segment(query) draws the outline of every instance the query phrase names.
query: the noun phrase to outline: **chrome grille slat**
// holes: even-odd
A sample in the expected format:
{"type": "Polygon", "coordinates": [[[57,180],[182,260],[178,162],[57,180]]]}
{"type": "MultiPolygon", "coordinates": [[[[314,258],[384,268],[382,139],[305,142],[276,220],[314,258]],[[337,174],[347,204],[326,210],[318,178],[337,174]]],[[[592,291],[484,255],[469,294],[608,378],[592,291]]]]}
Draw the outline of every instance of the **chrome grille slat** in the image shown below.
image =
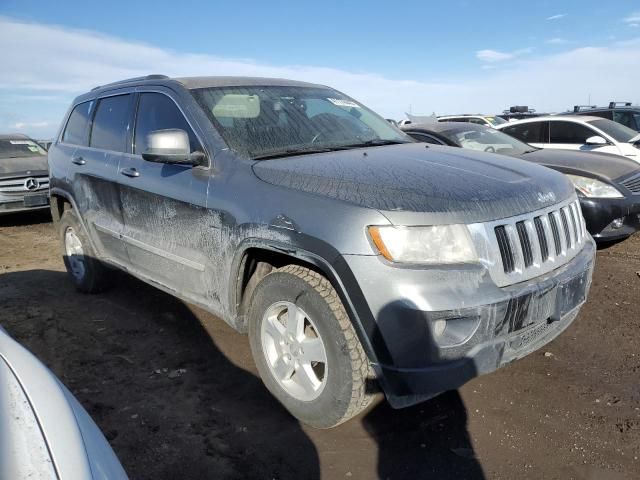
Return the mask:
{"type": "Polygon", "coordinates": [[[503,286],[527,280],[551,271],[570,261],[582,248],[588,238],[579,203],[574,197],[568,201],[527,214],[491,222],[468,225],[478,252],[482,252],[481,258],[486,259],[488,269],[497,285],[503,286]]]}
{"type": "Polygon", "coordinates": [[[516,222],[516,227],[520,243],[521,249],[523,253],[524,268],[530,267],[533,263],[533,252],[530,241],[526,226],[524,221],[516,222]]]}
{"type": "Polygon", "coordinates": [[[49,188],[49,178],[46,176],[26,176],[22,177],[16,177],[9,179],[0,180],[0,193],[5,194],[21,194],[35,192],[40,192],[49,188]],[[33,178],[37,180],[39,184],[38,188],[34,190],[29,190],[25,188],[25,181],[29,178],[33,178]]]}
{"type": "Polygon", "coordinates": [[[535,217],[534,221],[537,237],[538,235],[538,242],[540,246],[541,261],[544,262],[549,258],[549,245],[548,243],[544,225],[541,217],[535,217]]]}

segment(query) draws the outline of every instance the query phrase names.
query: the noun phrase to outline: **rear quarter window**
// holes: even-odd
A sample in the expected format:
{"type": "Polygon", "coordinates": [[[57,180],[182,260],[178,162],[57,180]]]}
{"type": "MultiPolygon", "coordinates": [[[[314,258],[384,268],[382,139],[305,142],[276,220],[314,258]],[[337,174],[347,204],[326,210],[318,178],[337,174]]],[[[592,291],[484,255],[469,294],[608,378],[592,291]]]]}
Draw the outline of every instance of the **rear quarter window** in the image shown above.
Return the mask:
{"type": "Polygon", "coordinates": [[[531,122],[518,125],[515,125],[503,128],[502,131],[526,143],[548,143],[548,122],[531,122]]]}
{"type": "Polygon", "coordinates": [[[94,103],[93,101],[89,101],[77,105],[72,111],[70,115],[62,137],[62,142],[77,145],[87,146],[87,128],[94,103]]]}

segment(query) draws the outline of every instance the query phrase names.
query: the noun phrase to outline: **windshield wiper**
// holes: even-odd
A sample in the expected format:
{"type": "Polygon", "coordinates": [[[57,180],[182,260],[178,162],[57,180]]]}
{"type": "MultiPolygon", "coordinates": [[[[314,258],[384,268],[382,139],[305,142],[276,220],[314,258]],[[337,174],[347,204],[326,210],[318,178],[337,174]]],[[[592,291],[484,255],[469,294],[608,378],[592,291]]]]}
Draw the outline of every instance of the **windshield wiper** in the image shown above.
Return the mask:
{"type": "Polygon", "coordinates": [[[532,148],[534,149],[527,150],[522,153],[525,154],[526,154],[534,152],[540,150],[537,148],[532,148]]]}
{"type": "Polygon", "coordinates": [[[275,152],[258,155],[251,157],[255,160],[260,160],[293,156],[328,152],[336,150],[337,148],[322,147],[324,148],[316,148],[294,149],[288,149],[275,152]]]}
{"type": "Polygon", "coordinates": [[[373,146],[395,145],[398,144],[413,143],[409,142],[397,140],[387,140],[377,138],[379,139],[373,139],[364,141],[359,143],[346,145],[341,147],[347,149],[352,148],[359,148],[373,146]]]}

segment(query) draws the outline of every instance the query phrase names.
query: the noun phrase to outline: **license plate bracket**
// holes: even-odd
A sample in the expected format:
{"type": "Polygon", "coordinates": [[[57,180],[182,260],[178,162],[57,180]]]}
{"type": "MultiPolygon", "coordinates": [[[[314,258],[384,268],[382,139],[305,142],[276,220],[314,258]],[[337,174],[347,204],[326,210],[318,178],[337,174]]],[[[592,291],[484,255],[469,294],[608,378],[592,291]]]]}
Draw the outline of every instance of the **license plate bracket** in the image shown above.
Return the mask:
{"type": "Polygon", "coordinates": [[[31,207],[48,205],[49,201],[48,196],[45,194],[41,195],[30,195],[24,197],[24,207],[31,207]]]}
{"type": "Polygon", "coordinates": [[[570,312],[583,303],[586,299],[586,293],[588,285],[588,276],[587,271],[579,275],[560,285],[558,289],[558,293],[556,297],[556,305],[554,313],[551,317],[551,320],[556,321],[560,320],[564,315],[570,312]]]}

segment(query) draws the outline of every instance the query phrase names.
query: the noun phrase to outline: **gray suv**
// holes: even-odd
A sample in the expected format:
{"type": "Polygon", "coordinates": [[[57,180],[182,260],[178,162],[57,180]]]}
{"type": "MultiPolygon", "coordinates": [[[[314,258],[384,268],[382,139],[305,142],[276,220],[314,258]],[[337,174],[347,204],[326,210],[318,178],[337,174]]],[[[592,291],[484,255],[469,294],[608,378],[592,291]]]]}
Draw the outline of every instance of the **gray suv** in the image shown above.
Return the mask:
{"type": "Polygon", "coordinates": [[[267,388],[297,419],[321,429],[335,426],[361,412],[380,389],[394,408],[406,406],[458,387],[475,376],[492,371],[548,343],[571,324],[588,295],[594,259],[594,243],[586,231],[573,185],[560,173],[516,159],[417,143],[379,116],[346,95],[324,86],[279,79],[221,77],[177,78],[153,75],[98,87],[75,99],[49,152],[52,212],[59,226],[65,265],[79,291],[90,293],[107,287],[114,268],[119,268],[163,290],[214,313],[240,332],[247,332],[256,366],[267,388]]]}

